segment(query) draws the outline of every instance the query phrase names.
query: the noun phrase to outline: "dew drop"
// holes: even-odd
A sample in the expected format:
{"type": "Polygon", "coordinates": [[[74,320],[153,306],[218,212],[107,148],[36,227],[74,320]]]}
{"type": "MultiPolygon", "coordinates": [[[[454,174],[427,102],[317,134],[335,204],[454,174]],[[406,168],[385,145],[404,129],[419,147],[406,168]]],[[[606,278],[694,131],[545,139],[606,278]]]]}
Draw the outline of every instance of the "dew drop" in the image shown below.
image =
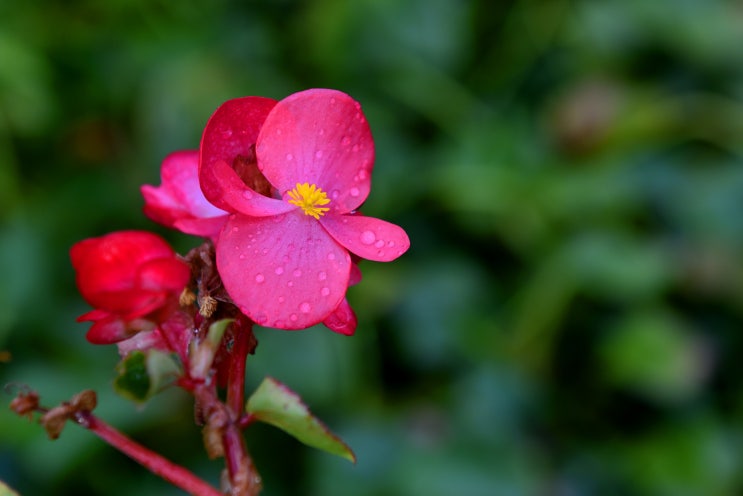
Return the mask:
{"type": "Polygon", "coordinates": [[[267,254],[269,250],[266,248],[265,248],[260,252],[264,255],[266,255],[267,254]]]}
{"type": "Polygon", "coordinates": [[[259,273],[255,276],[255,280],[257,283],[261,283],[264,282],[265,278],[264,275],[259,273]]]}
{"type": "Polygon", "coordinates": [[[281,129],[277,129],[276,132],[277,135],[281,135],[282,133],[281,129]]]}
{"type": "Polygon", "coordinates": [[[285,297],[283,296],[279,296],[278,298],[278,302],[280,303],[284,303],[285,301],[285,297]]]}
{"type": "Polygon", "coordinates": [[[324,153],[320,150],[317,150],[315,153],[315,158],[320,159],[322,158],[323,154],[324,153]]]}
{"type": "Polygon", "coordinates": [[[395,242],[394,241],[390,241],[387,243],[387,247],[391,248],[395,246],[395,242]]]}
{"type": "Polygon", "coordinates": [[[296,322],[298,320],[298,316],[296,314],[292,314],[290,315],[290,319],[292,322],[296,322]]]}
{"type": "Polygon", "coordinates": [[[221,131],[221,133],[222,137],[226,139],[231,137],[232,135],[232,130],[230,129],[225,129],[221,131]]]}
{"type": "Polygon", "coordinates": [[[350,189],[350,195],[353,197],[358,197],[360,194],[360,192],[358,188],[354,187],[350,189]]]}
{"type": "Polygon", "coordinates": [[[276,275],[280,275],[283,274],[284,270],[283,267],[277,267],[274,272],[275,272],[276,275]]]}
{"type": "Polygon", "coordinates": [[[293,281],[289,281],[287,284],[288,287],[292,287],[294,286],[294,282],[293,281]]]}
{"type": "Polygon", "coordinates": [[[293,154],[289,153],[287,154],[286,155],[286,160],[288,161],[292,161],[294,157],[293,158],[293,154]]]}
{"type": "Polygon", "coordinates": [[[327,259],[331,261],[334,260],[335,260],[336,257],[334,253],[333,254],[332,252],[327,255],[327,259]]]}
{"type": "Polygon", "coordinates": [[[299,269],[295,269],[293,272],[294,277],[301,277],[302,273],[303,272],[299,269]]]}
{"type": "Polygon", "coordinates": [[[365,245],[369,245],[375,242],[376,238],[374,232],[367,230],[362,233],[360,237],[360,241],[365,245]]]}
{"type": "Polygon", "coordinates": [[[304,302],[300,304],[299,308],[302,313],[306,313],[305,314],[310,312],[312,307],[311,307],[310,303],[306,302],[304,302]]]}
{"type": "Polygon", "coordinates": [[[245,254],[240,254],[238,258],[241,260],[244,260],[246,258],[245,254]]]}
{"type": "Polygon", "coordinates": [[[334,97],[330,99],[330,103],[331,105],[335,105],[336,101],[336,100],[334,97]]]}
{"type": "Polygon", "coordinates": [[[382,240],[377,240],[376,244],[375,242],[375,247],[380,248],[382,248],[385,244],[386,243],[382,240]]]}
{"type": "Polygon", "coordinates": [[[321,136],[323,136],[325,134],[325,130],[321,128],[322,129],[320,129],[318,134],[321,136]]]}
{"type": "Polygon", "coordinates": [[[343,146],[347,146],[350,145],[351,141],[350,137],[346,136],[345,135],[342,139],[341,143],[343,146]]]}
{"type": "Polygon", "coordinates": [[[333,200],[337,199],[340,194],[340,191],[338,190],[332,190],[330,194],[332,200],[333,200]]]}
{"type": "Polygon", "coordinates": [[[276,328],[281,329],[285,327],[285,321],[280,319],[275,321],[273,327],[276,328]]]}
{"type": "Polygon", "coordinates": [[[360,148],[358,144],[354,144],[356,145],[353,145],[352,150],[354,153],[358,152],[360,148]]]}
{"type": "Polygon", "coordinates": [[[384,256],[384,252],[383,250],[379,250],[377,253],[377,256],[381,257],[384,256]]]}
{"type": "Polygon", "coordinates": [[[358,173],[358,176],[360,180],[366,180],[368,176],[368,174],[366,170],[364,169],[360,169],[358,173]]]}
{"type": "Polygon", "coordinates": [[[251,200],[253,197],[253,195],[251,191],[245,190],[242,194],[245,199],[251,200]]]}
{"type": "Polygon", "coordinates": [[[318,274],[318,279],[319,281],[323,281],[327,279],[327,273],[324,271],[320,271],[318,274]]]}
{"type": "Polygon", "coordinates": [[[264,314],[257,314],[255,318],[255,322],[262,325],[263,324],[267,322],[267,316],[264,314]]]}
{"type": "Polygon", "coordinates": [[[237,227],[233,227],[232,230],[233,233],[235,233],[239,232],[239,228],[237,227]]]}
{"type": "Polygon", "coordinates": [[[329,288],[327,287],[323,287],[321,290],[321,295],[327,297],[330,293],[331,292],[329,288]]]}

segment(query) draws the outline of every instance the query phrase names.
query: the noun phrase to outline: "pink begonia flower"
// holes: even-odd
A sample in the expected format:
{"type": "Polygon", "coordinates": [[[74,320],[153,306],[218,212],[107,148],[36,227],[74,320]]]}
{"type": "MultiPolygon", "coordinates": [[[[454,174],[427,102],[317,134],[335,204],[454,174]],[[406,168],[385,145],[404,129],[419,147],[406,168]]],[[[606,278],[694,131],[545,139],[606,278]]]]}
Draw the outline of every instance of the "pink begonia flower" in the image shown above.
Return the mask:
{"type": "Polygon", "coordinates": [[[179,296],[190,278],[190,268],[178,258],[170,246],[157,235],[142,231],[120,231],[78,242],[70,250],[71,261],[76,273],[76,281],[82,297],[95,309],[79,317],[77,321],[93,321],[92,326],[85,337],[94,344],[108,344],[123,341],[142,331],[152,331],[159,325],[171,318],[178,305],[179,296]]]}
{"type": "Polygon", "coordinates": [[[230,215],[216,241],[217,267],[227,292],[243,312],[258,324],[284,329],[303,329],[321,322],[337,332],[352,334],[357,321],[345,298],[346,288],[359,277],[350,253],[369,260],[390,261],[402,255],[409,247],[408,235],[399,226],[355,212],[369,195],[374,155],[372,135],[359,104],[347,95],[336,90],[314,89],[294,94],[277,103],[272,100],[250,97],[228,101],[219,108],[207,123],[201,143],[199,169],[201,187],[207,199],[230,215]],[[245,181],[245,174],[237,171],[237,166],[255,161],[268,185],[260,185],[258,181],[245,181]],[[253,150],[251,136],[255,129],[259,130],[253,150]]]}
{"type": "Polygon", "coordinates": [[[151,219],[166,226],[188,234],[215,239],[227,218],[227,212],[216,207],[205,198],[200,188],[198,174],[199,151],[189,151],[173,152],[165,158],[161,167],[161,187],[146,185],[141,186],[141,192],[145,200],[144,213],[151,219]]]}

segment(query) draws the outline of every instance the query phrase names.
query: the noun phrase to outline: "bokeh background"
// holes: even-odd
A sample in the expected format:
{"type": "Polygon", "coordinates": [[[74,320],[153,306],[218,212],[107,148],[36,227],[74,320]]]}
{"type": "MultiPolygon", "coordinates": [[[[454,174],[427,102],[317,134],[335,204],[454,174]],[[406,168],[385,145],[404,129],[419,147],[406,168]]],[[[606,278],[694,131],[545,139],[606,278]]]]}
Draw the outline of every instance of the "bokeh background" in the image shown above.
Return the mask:
{"type": "MultiPolygon", "coordinates": [[[[252,389],[268,374],[290,385],[358,453],[357,466],[306,447],[267,425],[251,427],[246,437],[265,483],[265,495],[448,496],[743,495],[743,3],[738,0],[348,0],[171,2],[163,0],[1,0],[0,15],[0,383],[30,384],[50,406],[92,386],[99,392],[101,417],[216,484],[222,462],[206,460],[187,394],[168,390],[140,409],[111,392],[117,351],[88,344],[75,317],[89,309],[76,292],[67,250],[77,240],[120,229],[149,229],[165,235],[183,254],[199,241],[164,230],[141,215],[140,184],[157,184],[160,160],[172,150],[196,148],[206,119],[223,100],[248,94],[279,98],[311,86],[343,89],[363,104],[378,146],[374,186],[364,212],[405,226],[413,242],[409,253],[393,264],[363,263],[364,281],[348,293],[361,321],[356,337],[345,338],[321,328],[295,333],[259,329],[257,354],[248,361],[248,384],[252,389]]],[[[58,441],[49,441],[39,426],[14,416],[0,407],[0,477],[25,495],[182,495],[78,427],[68,426],[58,441]]]]}

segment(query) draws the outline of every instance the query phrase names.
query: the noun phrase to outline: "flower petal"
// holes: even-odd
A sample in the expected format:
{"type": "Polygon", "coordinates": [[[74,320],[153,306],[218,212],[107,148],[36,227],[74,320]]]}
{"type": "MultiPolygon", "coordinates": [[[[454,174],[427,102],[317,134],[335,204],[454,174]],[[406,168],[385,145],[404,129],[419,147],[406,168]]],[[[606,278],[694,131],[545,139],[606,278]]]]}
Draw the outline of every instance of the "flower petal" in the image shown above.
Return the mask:
{"type": "Polygon", "coordinates": [[[273,99],[252,96],[229,100],[220,106],[210,118],[205,127],[200,146],[199,177],[201,187],[206,198],[214,205],[224,210],[228,210],[228,205],[222,198],[222,189],[218,184],[214,184],[214,179],[220,177],[213,174],[204,174],[216,163],[223,160],[228,166],[240,155],[246,157],[252,155],[257,136],[266,116],[276,103],[273,99]]]}
{"type": "Polygon", "coordinates": [[[220,231],[221,223],[210,220],[227,214],[223,211],[212,205],[204,196],[201,190],[198,177],[198,170],[199,152],[194,150],[176,152],[169,155],[164,159],[161,168],[161,186],[142,185],[141,191],[145,200],[144,213],[151,219],[168,227],[176,228],[187,234],[209,237],[213,237],[220,231]],[[201,219],[210,219],[202,222],[201,219]]]}
{"type": "Polygon", "coordinates": [[[71,261],[76,272],[77,283],[83,297],[93,306],[98,306],[97,301],[101,293],[133,289],[137,267],[148,261],[164,258],[174,258],[175,254],[171,247],[159,236],[145,231],[119,231],[97,238],[90,238],[76,243],[70,250],[71,261]]]}
{"type": "Polygon", "coordinates": [[[369,194],[371,173],[374,160],[374,146],[370,129],[358,103],[346,94],[335,90],[321,89],[311,89],[291,95],[278,103],[266,118],[257,140],[256,151],[258,166],[268,180],[283,194],[295,187],[297,183],[308,183],[316,185],[329,195],[331,212],[346,213],[359,207],[369,194]]]}
{"type": "Polygon", "coordinates": [[[330,235],[339,243],[355,254],[365,259],[377,261],[391,261],[402,255],[410,246],[409,238],[402,228],[394,224],[375,218],[358,215],[327,215],[320,218],[320,222],[330,235]]]}
{"type": "Polygon", "coordinates": [[[221,234],[217,246],[217,267],[227,292],[243,313],[260,325],[284,329],[303,329],[323,321],[338,307],[346,292],[351,264],[350,255],[328,235],[315,220],[299,212],[291,212],[275,217],[247,217],[236,215],[230,217],[221,234]]]}
{"type": "Polygon", "coordinates": [[[350,336],[354,334],[357,326],[357,318],[346,298],[344,298],[341,303],[322,323],[331,330],[337,333],[350,336]]]}
{"type": "Polygon", "coordinates": [[[207,169],[202,169],[201,174],[202,180],[207,182],[213,194],[219,195],[220,200],[227,210],[244,214],[250,216],[269,216],[284,213],[297,208],[297,207],[285,201],[267,197],[255,191],[247,186],[233,169],[224,160],[217,160],[207,169]]]}

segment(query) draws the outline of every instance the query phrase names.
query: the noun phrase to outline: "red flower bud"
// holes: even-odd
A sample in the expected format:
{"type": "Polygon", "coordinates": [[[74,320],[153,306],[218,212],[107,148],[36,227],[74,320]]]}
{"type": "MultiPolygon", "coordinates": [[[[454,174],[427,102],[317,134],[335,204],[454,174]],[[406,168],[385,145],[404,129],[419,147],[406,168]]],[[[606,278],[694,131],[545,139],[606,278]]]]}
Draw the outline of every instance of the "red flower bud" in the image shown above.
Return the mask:
{"type": "Polygon", "coordinates": [[[170,246],[160,237],[151,233],[139,231],[120,231],[97,238],[86,239],[74,245],[70,252],[72,264],[76,271],[76,281],[83,298],[96,309],[79,317],[77,321],[94,321],[93,325],[87,334],[87,339],[94,344],[107,344],[121,341],[142,330],[150,330],[163,321],[178,307],[178,298],[190,278],[190,268],[178,258],[170,246]]]}

